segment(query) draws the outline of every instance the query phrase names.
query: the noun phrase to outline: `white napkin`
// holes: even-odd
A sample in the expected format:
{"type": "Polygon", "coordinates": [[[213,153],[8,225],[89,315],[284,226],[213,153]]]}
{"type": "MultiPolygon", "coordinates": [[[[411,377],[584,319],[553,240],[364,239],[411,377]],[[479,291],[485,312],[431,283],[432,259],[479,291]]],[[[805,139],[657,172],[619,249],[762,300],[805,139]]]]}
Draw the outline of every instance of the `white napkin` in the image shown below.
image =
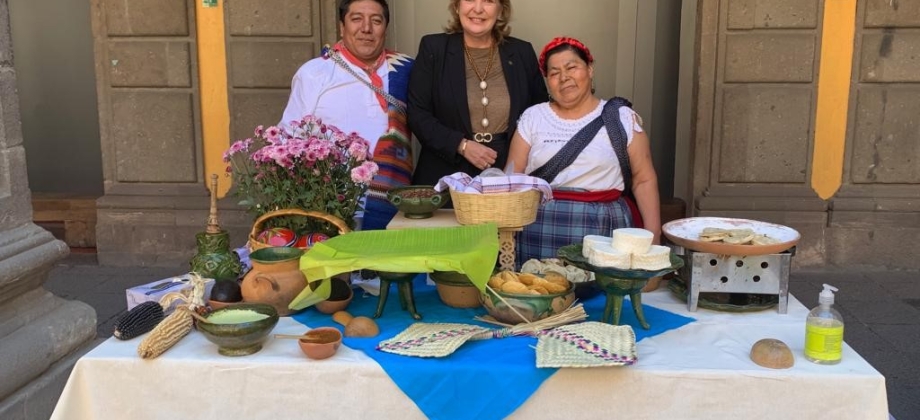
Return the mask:
{"type": "Polygon", "coordinates": [[[544,179],[521,174],[489,176],[478,176],[474,178],[463,172],[458,172],[451,175],[442,177],[434,188],[437,192],[443,191],[449,188],[459,192],[479,194],[519,192],[537,189],[542,193],[542,204],[552,200],[552,190],[549,184],[544,179]]]}

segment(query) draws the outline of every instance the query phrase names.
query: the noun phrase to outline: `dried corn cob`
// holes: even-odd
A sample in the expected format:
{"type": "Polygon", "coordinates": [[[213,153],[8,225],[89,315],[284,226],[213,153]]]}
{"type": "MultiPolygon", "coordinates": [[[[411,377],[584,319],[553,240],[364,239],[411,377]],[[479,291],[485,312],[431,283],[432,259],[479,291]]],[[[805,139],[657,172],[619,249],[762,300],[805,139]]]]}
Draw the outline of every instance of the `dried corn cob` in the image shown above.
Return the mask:
{"type": "Polygon", "coordinates": [[[113,335],[118,339],[127,340],[134,338],[150,331],[165,318],[164,312],[161,306],[156,302],[144,302],[131,309],[119,318],[113,335]]]}
{"type": "Polygon", "coordinates": [[[186,308],[180,307],[158,324],[153,330],[138,346],[138,355],[142,358],[147,359],[157,357],[173,346],[182,338],[190,332],[193,324],[193,317],[186,308]]]}

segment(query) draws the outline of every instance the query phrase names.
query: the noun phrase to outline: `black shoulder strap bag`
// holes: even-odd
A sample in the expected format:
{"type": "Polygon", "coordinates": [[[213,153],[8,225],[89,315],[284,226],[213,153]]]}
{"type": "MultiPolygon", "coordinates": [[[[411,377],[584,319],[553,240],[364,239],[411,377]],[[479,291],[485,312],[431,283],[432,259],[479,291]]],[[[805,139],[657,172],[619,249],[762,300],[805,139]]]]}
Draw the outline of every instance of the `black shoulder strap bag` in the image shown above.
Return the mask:
{"type": "Polygon", "coordinates": [[[613,106],[605,106],[602,112],[602,118],[613,148],[618,158],[624,183],[624,189],[623,194],[631,199],[633,198],[631,187],[631,170],[627,148],[627,142],[628,136],[619,116],[619,109],[624,106],[632,109],[632,102],[620,97],[616,97],[607,103],[607,105],[614,103],[613,106]]]}
{"type": "Polygon", "coordinates": [[[624,107],[632,107],[631,102],[621,97],[614,97],[605,104],[601,116],[593,120],[583,128],[545,164],[530,174],[551,183],[560,172],[572,164],[576,158],[594,138],[602,126],[606,127],[611,143],[619,162],[624,182],[624,189],[623,194],[627,200],[634,223],[638,227],[642,227],[643,225],[631,188],[632,177],[627,148],[627,133],[619,117],[619,108],[624,107]]]}
{"type": "Polygon", "coordinates": [[[560,172],[571,165],[577,157],[587,146],[599,132],[600,128],[606,126],[610,139],[619,161],[623,173],[625,188],[624,194],[630,191],[631,181],[631,174],[628,157],[626,150],[626,133],[619,118],[619,109],[624,106],[631,107],[631,103],[627,99],[616,97],[606,103],[600,116],[590,122],[577,133],[551,158],[543,165],[529,174],[551,183],[560,172]]]}

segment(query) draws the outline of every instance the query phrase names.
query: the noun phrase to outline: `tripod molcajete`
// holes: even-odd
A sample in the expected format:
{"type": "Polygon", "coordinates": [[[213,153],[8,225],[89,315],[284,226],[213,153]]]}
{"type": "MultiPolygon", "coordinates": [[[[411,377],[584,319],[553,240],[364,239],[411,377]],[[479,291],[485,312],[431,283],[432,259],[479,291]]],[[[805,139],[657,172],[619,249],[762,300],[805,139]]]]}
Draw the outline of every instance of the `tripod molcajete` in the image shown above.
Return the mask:
{"type": "Polygon", "coordinates": [[[383,314],[391,283],[396,282],[401,308],[408,311],[414,320],[421,320],[421,315],[417,312],[414,301],[413,285],[412,283],[417,274],[412,273],[377,272],[380,279],[380,294],[378,298],[378,305],[374,318],[378,318],[383,314]]]}
{"type": "Polygon", "coordinates": [[[629,294],[634,312],[642,328],[647,330],[651,327],[644,318],[641,301],[641,290],[649,279],[667,274],[681,268],[684,264],[682,259],[671,253],[670,257],[671,267],[656,271],[636,270],[626,270],[609,267],[598,267],[589,263],[582,253],[582,245],[576,244],[560,248],[557,252],[558,257],[568,263],[584,270],[594,272],[596,280],[601,289],[606,293],[606,303],[602,321],[611,324],[618,324],[622,310],[623,297],[629,294]]]}

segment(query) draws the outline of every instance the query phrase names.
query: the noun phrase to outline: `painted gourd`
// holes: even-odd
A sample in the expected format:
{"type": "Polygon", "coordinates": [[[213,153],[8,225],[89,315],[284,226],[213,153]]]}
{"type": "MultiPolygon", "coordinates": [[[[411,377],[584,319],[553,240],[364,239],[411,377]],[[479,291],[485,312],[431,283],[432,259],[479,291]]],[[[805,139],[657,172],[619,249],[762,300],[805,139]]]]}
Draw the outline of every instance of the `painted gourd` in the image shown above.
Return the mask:
{"type": "Polygon", "coordinates": [[[296,234],[292,230],[285,228],[270,228],[262,231],[257,237],[257,241],[273,246],[291,246],[296,242],[297,238],[296,234]]]}
{"type": "Polygon", "coordinates": [[[309,233],[300,236],[297,240],[294,246],[298,248],[305,249],[310,249],[314,245],[319,242],[329,239],[329,236],[321,233],[309,233]]]}

